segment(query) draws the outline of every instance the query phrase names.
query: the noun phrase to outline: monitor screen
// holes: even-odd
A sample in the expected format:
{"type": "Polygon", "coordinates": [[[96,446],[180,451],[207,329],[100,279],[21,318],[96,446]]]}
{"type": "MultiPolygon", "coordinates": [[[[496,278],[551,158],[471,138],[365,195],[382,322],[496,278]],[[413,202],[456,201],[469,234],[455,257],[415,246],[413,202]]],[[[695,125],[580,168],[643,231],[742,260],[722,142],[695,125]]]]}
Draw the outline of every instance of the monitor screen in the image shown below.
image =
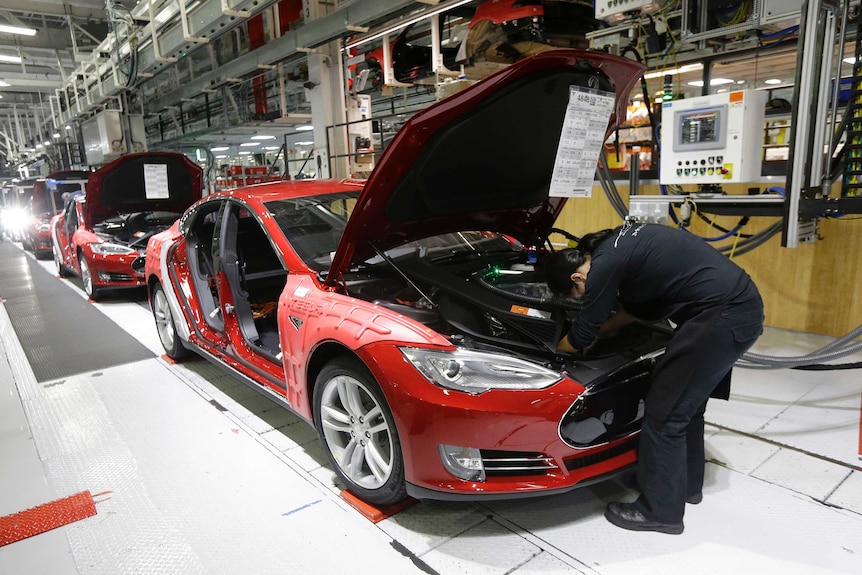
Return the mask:
{"type": "Polygon", "coordinates": [[[716,107],[677,111],[675,117],[674,152],[716,149],[725,147],[726,119],[727,106],[723,105],[716,107]]]}

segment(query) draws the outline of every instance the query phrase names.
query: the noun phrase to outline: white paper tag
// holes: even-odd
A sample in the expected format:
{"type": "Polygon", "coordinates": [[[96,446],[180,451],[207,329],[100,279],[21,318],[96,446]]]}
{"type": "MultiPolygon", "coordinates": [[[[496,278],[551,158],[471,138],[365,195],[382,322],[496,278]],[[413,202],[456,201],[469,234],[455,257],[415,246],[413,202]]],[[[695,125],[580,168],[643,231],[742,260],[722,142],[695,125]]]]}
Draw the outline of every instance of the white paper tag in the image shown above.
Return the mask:
{"type": "Polygon", "coordinates": [[[144,164],[144,174],[145,196],[147,200],[169,199],[167,164],[144,164]]]}
{"type": "Polygon", "coordinates": [[[616,100],[612,93],[576,86],[570,86],[570,95],[554,166],[549,195],[555,197],[590,197],[600,151],[604,142],[605,133],[616,100]]]}

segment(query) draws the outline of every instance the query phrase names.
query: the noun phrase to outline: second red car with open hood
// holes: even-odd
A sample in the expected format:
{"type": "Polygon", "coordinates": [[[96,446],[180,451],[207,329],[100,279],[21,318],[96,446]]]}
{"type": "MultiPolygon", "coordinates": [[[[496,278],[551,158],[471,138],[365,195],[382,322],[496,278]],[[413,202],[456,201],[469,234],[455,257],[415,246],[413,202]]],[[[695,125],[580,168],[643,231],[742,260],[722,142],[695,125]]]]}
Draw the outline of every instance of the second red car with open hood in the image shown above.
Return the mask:
{"type": "Polygon", "coordinates": [[[98,300],[105,288],[135,287],[143,284],[143,257],[149,237],[167,228],[191,205],[202,197],[202,169],[182,154],[166,152],[142,152],[124,155],[89,175],[83,192],[67,197],[62,212],[51,221],[54,256],[58,272],[62,277],[71,271],[81,276],[85,292],[91,299],[98,300]]]}

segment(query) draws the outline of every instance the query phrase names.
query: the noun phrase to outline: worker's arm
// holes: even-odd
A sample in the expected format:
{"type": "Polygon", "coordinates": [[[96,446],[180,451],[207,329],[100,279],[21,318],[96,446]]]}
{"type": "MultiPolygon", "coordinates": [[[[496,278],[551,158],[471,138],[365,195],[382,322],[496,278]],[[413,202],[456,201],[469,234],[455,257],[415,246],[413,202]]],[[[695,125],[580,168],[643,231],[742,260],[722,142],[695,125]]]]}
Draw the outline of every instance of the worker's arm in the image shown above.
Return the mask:
{"type": "Polygon", "coordinates": [[[636,318],[622,309],[618,309],[615,313],[610,316],[602,325],[599,332],[599,336],[608,334],[618,330],[636,321],[636,318]]]}
{"type": "MultiPolygon", "coordinates": [[[[599,336],[614,332],[636,321],[636,318],[623,310],[619,309],[606,320],[603,323],[599,331],[599,336]]],[[[572,346],[567,335],[558,342],[557,350],[566,353],[576,353],[580,350],[572,346]]]]}

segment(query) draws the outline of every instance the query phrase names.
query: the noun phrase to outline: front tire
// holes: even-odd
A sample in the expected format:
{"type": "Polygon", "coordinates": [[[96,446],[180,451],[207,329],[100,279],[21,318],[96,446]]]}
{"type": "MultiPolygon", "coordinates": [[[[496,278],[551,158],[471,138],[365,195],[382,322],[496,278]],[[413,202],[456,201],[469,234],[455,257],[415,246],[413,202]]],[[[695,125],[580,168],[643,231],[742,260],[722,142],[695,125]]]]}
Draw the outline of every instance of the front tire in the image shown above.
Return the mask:
{"type": "Polygon", "coordinates": [[[166,296],[164,290],[160,284],[156,284],[153,290],[152,301],[153,312],[157,330],[161,343],[166,353],[171,359],[178,360],[183,358],[189,355],[189,351],[184,347],[177,334],[175,325],[170,306],[166,296]]]}
{"type": "Polygon", "coordinates": [[[376,505],[389,505],[406,498],[406,488],[403,455],[394,419],[379,385],[361,362],[354,358],[339,357],[330,361],[317,376],[314,393],[314,418],[319,437],[334,470],[350,491],[359,498],[376,505]]]}
{"type": "Polygon", "coordinates": [[[83,253],[79,255],[79,264],[84,291],[89,298],[94,301],[98,301],[101,296],[101,290],[95,286],[91,271],[83,253]]]}

